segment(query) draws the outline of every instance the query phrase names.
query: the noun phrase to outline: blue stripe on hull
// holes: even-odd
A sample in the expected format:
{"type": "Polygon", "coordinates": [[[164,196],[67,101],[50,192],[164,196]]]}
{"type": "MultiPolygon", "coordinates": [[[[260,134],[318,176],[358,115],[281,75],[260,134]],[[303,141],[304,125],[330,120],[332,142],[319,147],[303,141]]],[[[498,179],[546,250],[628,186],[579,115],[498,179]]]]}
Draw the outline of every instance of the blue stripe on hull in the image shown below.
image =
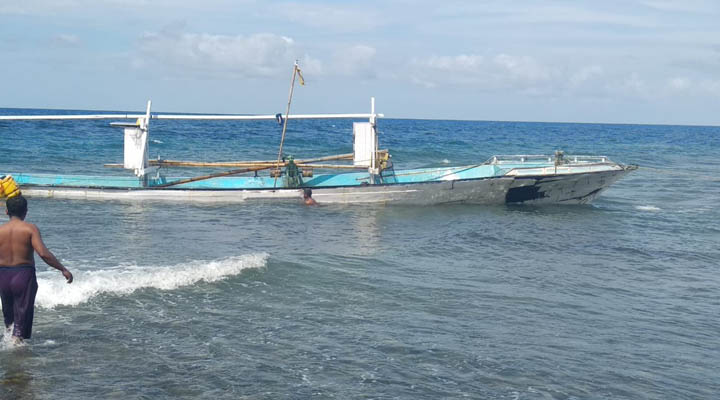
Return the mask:
{"type": "MultiPolygon", "coordinates": [[[[62,176],[42,174],[12,174],[19,185],[30,186],[92,188],[133,189],[151,189],[152,185],[144,187],[137,178],[124,176],[98,176],[68,175],[62,176]]],[[[405,170],[394,172],[384,172],[381,183],[388,184],[400,184],[469,179],[479,179],[499,176],[503,173],[501,169],[491,165],[405,170]]],[[[284,182],[283,178],[240,176],[242,177],[222,177],[185,183],[162,189],[166,190],[177,189],[192,190],[256,190],[284,188],[284,182]]],[[[366,185],[370,183],[369,173],[364,172],[316,175],[303,181],[303,187],[321,188],[328,187],[349,187],[366,185]]],[[[186,178],[166,178],[166,183],[186,178]]]]}

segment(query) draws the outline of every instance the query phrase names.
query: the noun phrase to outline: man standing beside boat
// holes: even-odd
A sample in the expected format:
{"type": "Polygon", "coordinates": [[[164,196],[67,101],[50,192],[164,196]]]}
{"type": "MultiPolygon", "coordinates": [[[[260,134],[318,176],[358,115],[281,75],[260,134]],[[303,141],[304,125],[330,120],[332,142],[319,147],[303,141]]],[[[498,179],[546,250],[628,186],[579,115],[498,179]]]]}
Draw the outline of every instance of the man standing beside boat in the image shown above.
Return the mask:
{"type": "Polygon", "coordinates": [[[19,343],[31,337],[35,297],[38,288],[35,271],[34,251],[38,254],[47,264],[59,270],[70,284],[73,280],[73,276],[47,248],[42,240],[39,229],[33,224],[24,221],[27,211],[27,201],[22,195],[17,194],[7,200],[6,205],[10,221],[0,227],[0,297],[2,304],[4,322],[7,329],[14,324],[12,335],[15,342],[19,343]]]}

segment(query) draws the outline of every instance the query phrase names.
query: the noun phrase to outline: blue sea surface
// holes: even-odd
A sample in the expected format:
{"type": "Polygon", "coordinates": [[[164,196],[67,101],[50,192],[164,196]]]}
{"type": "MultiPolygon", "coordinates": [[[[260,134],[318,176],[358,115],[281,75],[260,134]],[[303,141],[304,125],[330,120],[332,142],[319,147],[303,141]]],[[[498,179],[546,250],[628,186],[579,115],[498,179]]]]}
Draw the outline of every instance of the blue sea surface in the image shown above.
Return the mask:
{"type": "MultiPolygon", "coordinates": [[[[25,347],[13,347],[6,336],[0,344],[0,399],[278,399],[332,398],[415,399],[720,399],[720,210],[720,127],[380,119],[380,147],[390,149],[396,168],[476,164],[496,154],[549,154],[560,148],[568,154],[600,154],[619,162],[639,164],[640,168],[612,186],[590,205],[534,207],[457,205],[418,207],[356,205],[307,207],[297,203],[251,202],[236,204],[77,201],[31,198],[28,220],[39,226],[47,246],[75,273],[75,283],[64,284],[61,275],[38,260],[38,291],[33,337],[25,347]]],[[[122,162],[122,131],[103,121],[0,121],[0,172],[128,174],[102,165],[122,162]]],[[[151,121],[150,158],[215,161],[276,159],[281,131],[275,122],[151,121]]],[[[284,152],[302,158],[352,152],[352,126],[347,120],[290,121],[284,152]]],[[[58,113],[54,110],[0,109],[0,115],[58,113]]],[[[171,170],[168,175],[186,175],[187,171],[171,170]]]]}

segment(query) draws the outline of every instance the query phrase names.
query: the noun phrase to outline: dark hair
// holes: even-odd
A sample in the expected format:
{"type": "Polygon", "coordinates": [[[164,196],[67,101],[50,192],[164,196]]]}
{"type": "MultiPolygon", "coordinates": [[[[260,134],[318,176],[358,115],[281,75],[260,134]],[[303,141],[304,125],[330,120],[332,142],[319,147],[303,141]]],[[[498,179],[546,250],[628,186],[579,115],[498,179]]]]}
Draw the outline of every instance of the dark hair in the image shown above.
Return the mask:
{"type": "Polygon", "coordinates": [[[18,195],[8,199],[7,198],[6,205],[9,217],[15,217],[24,218],[27,213],[27,201],[22,195],[18,195]]]}
{"type": "Polygon", "coordinates": [[[307,188],[305,189],[304,190],[304,197],[311,197],[312,195],[312,190],[307,188]]]}

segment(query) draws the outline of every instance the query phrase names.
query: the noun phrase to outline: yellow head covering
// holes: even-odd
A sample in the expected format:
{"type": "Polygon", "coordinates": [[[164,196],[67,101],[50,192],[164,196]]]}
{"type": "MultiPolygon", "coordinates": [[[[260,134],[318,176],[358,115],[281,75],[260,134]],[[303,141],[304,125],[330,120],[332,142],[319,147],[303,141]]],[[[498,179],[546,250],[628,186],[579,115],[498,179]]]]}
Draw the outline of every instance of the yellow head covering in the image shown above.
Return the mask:
{"type": "Polygon", "coordinates": [[[8,175],[1,179],[0,180],[0,198],[11,198],[21,194],[21,192],[17,184],[12,176],[8,175]]]}

